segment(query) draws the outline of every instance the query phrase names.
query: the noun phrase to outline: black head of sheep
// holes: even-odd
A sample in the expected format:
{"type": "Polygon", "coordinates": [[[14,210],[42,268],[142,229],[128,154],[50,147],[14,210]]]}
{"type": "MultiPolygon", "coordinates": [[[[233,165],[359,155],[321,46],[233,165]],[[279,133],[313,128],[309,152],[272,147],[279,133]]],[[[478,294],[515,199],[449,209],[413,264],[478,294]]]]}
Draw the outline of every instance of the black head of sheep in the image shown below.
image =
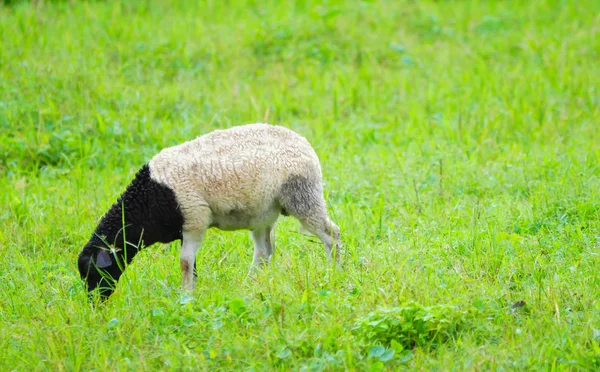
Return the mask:
{"type": "Polygon", "coordinates": [[[109,297],[113,292],[116,284],[123,272],[124,264],[123,255],[118,252],[112,252],[109,250],[97,247],[86,246],[79,256],[78,261],[78,266],[81,278],[83,279],[90,293],[98,288],[100,296],[104,299],[109,297]]]}

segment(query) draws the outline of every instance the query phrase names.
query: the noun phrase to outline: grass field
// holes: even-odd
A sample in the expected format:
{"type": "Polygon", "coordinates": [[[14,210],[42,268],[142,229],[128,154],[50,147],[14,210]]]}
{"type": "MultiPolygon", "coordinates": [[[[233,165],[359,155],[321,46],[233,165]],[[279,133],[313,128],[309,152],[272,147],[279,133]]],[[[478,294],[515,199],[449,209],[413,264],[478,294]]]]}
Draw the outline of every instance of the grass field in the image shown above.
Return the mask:
{"type": "Polygon", "coordinates": [[[422,370],[600,370],[600,1],[580,1],[220,1],[201,2],[136,1],[14,2],[0,6],[0,370],[9,370],[375,370],[404,368],[422,370]],[[215,129],[261,121],[285,125],[308,137],[321,159],[330,214],[342,229],[344,266],[340,271],[328,267],[322,245],[299,233],[296,221],[282,217],[276,230],[276,253],[272,267],[253,282],[246,279],[253,249],[248,233],[211,230],[198,255],[200,278],[192,296],[180,292],[179,243],[151,246],[138,255],[109,301],[97,307],[89,303],[77,271],[76,258],[101,217],[140,168],[157,151],[215,129]]]}

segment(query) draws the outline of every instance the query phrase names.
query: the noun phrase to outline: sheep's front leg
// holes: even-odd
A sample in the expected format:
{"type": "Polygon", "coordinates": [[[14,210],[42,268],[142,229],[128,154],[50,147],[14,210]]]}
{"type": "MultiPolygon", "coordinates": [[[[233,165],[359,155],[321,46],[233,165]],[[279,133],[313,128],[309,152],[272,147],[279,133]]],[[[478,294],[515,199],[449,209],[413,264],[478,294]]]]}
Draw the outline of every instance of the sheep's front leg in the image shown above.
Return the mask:
{"type": "Polygon", "coordinates": [[[182,274],[182,289],[190,291],[194,289],[196,280],[195,273],[195,257],[204,237],[205,231],[194,231],[190,232],[183,232],[182,247],[180,255],[180,263],[182,274]]]}
{"type": "Polygon", "coordinates": [[[273,252],[273,248],[271,240],[271,226],[264,228],[251,231],[251,235],[254,242],[254,255],[250,273],[259,268],[270,263],[273,252]]]}

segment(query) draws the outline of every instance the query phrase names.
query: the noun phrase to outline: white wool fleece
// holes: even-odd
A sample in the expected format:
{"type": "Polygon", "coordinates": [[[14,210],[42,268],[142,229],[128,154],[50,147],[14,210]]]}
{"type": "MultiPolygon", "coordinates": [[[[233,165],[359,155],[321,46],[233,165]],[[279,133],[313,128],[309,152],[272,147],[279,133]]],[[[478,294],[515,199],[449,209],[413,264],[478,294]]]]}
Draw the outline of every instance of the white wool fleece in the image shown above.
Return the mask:
{"type": "Polygon", "coordinates": [[[202,231],[213,225],[225,230],[254,229],[272,225],[281,212],[281,207],[277,202],[277,197],[281,191],[282,185],[292,177],[297,176],[309,179],[320,185],[322,177],[318,157],[308,141],[300,135],[284,127],[266,124],[248,124],[224,130],[217,130],[182,144],[164,149],[149,162],[151,177],[174,191],[184,218],[183,231],[202,231]]]}

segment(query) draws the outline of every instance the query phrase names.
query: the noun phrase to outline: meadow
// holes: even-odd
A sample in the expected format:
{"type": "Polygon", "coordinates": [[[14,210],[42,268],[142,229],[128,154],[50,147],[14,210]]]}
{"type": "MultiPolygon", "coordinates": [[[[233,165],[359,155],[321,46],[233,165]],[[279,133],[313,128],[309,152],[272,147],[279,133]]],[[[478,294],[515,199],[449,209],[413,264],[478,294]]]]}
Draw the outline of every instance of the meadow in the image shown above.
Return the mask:
{"type": "Polygon", "coordinates": [[[599,370],[600,358],[600,1],[407,1],[108,1],[11,1],[0,4],[0,370],[305,370],[599,370]],[[112,297],[105,304],[90,304],[77,270],[77,256],[101,217],[141,167],[155,152],[213,130],[255,121],[284,125],[307,137],[321,159],[330,214],[342,230],[343,266],[338,270],[328,265],[322,244],[298,232],[296,221],[281,217],[276,230],[274,263],[253,281],[246,278],[254,250],[248,233],[211,230],[198,254],[199,285],[191,295],[180,292],[179,242],[148,247],[130,265],[112,297]]]}

